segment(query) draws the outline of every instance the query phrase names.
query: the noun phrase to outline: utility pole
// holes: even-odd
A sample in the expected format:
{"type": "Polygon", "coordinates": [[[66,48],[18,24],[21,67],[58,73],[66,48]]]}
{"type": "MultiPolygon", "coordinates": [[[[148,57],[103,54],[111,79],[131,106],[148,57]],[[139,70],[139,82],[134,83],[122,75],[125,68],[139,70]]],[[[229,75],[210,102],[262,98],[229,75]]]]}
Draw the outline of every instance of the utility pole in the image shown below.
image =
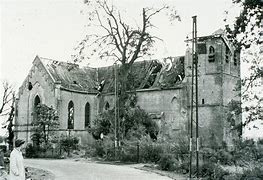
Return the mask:
{"type": "Polygon", "coordinates": [[[198,61],[197,44],[197,23],[196,16],[194,16],[193,19],[193,23],[194,39],[193,37],[194,45],[194,58],[193,60],[195,64],[195,91],[196,95],[195,99],[196,109],[196,169],[197,173],[196,175],[198,179],[199,175],[199,132],[198,125],[199,127],[198,116],[198,83],[198,61]]]}
{"type": "MultiPolygon", "coordinates": [[[[192,148],[193,132],[193,112],[194,114],[193,107],[193,100],[194,94],[193,96],[194,88],[194,60],[193,61],[194,57],[194,47],[193,49],[194,45],[194,41],[192,40],[192,64],[191,68],[192,72],[191,81],[191,107],[190,105],[191,112],[190,117],[191,115],[190,119],[191,123],[190,121],[190,140],[189,149],[190,153],[189,157],[190,155],[189,168],[189,177],[191,180],[192,176],[192,148]]],[[[194,31],[192,31],[192,38],[194,37],[194,31]]]]}
{"type": "Polygon", "coordinates": [[[191,104],[190,109],[191,113],[190,118],[191,121],[190,126],[190,133],[189,152],[190,159],[189,162],[189,177],[191,180],[192,176],[192,160],[193,152],[192,154],[193,148],[193,131],[194,113],[195,113],[196,131],[196,169],[197,173],[196,175],[198,179],[199,173],[199,143],[198,124],[198,62],[197,43],[197,24],[196,17],[198,16],[193,16],[193,22],[192,41],[192,68],[191,87],[191,104]],[[194,105],[195,107],[195,111],[194,110],[194,105]],[[195,98],[194,96],[195,93],[195,98]]]}
{"type": "Polygon", "coordinates": [[[115,159],[116,161],[117,154],[117,150],[116,152],[117,148],[117,100],[118,96],[117,85],[117,64],[115,61],[114,65],[115,83],[115,107],[114,111],[115,115],[114,122],[114,151],[115,159]]]}

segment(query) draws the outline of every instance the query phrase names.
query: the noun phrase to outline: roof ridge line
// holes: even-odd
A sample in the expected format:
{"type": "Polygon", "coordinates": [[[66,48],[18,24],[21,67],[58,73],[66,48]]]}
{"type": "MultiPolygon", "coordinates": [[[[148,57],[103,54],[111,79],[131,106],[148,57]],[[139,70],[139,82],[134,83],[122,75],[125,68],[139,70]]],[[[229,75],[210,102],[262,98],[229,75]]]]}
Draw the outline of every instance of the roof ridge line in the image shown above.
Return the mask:
{"type": "Polygon", "coordinates": [[[43,58],[38,56],[37,56],[40,61],[42,64],[44,68],[51,78],[54,84],[56,82],[54,78],[47,68],[46,69],[46,65],[43,63],[41,58],[43,58]]]}

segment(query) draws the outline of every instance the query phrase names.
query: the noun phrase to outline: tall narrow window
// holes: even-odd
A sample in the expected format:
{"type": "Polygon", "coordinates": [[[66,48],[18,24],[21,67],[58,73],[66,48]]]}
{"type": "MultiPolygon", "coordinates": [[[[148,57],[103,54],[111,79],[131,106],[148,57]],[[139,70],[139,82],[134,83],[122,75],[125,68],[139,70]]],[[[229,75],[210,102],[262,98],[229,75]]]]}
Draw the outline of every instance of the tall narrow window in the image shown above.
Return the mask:
{"type": "Polygon", "coordinates": [[[198,54],[207,54],[207,49],[206,44],[204,41],[203,43],[199,43],[197,44],[197,48],[198,54]]]}
{"type": "Polygon", "coordinates": [[[74,105],[72,101],[70,101],[68,105],[68,129],[74,129],[74,105]]]}
{"type": "Polygon", "coordinates": [[[33,118],[35,121],[37,117],[36,113],[36,109],[37,107],[40,103],[41,102],[39,96],[37,95],[34,100],[34,105],[33,109],[34,107],[33,111],[32,115],[33,113],[33,118]]]}
{"type": "Polygon", "coordinates": [[[110,106],[108,102],[106,102],[105,105],[105,110],[109,110],[110,106]]]}
{"type": "Polygon", "coordinates": [[[36,108],[40,103],[40,99],[38,95],[37,95],[34,100],[34,108],[36,108]]]}
{"type": "Polygon", "coordinates": [[[87,102],[85,106],[85,128],[90,127],[90,104],[87,102]]]}
{"type": "Polygon", "coordinates": [[[230,49],[227,47],[226,46],[225,58],[225,62],[228,63],[229,63],[229,62],[231,55],[230,49]]]}
{"type": "Polygon", "coordinates": [[[234,65],[237,66],[238,62],[238,52],[236,50],[234,53],[234,65]]]}
{"type": "Polygon", "coordinates": [[[208,61],[210,62],[214,62],[215,60],[215,50],[213,46],[210,46],[209,48],[208,61]]]}

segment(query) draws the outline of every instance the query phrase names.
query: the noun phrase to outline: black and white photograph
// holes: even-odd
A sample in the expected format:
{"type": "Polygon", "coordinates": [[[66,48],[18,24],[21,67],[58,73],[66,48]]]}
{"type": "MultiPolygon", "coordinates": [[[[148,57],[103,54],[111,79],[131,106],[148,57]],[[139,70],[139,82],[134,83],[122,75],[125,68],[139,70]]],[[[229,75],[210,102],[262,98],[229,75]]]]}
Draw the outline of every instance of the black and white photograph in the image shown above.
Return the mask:
{"type": "Polygon", "coordinates": [[[0,0],[0,180],[194,180],[263,180],[263,0],[0,0]]]}

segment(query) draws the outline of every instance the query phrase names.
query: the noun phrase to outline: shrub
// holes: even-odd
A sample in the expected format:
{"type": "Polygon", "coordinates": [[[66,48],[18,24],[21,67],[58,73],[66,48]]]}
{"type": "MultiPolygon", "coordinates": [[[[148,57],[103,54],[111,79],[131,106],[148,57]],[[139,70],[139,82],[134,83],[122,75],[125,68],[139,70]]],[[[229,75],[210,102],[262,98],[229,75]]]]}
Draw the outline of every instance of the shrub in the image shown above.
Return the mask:
{"type": "Polygon", "coordinates": [[[92,143],[86,150],[86,154],[90,154],[92,156],[99,157],[103,158],[107,160],[113,160],[115,159],[114,142],[111,137],[106,136],[102,139],[104,140],[97,140],[92,143]]]}
{"type": "Polygon", "coordinates": [[[250,170],[246,170],[244,171],[242,176],[241,179],[251,179],[256,180],[263,179],[263,166],[262,166],[263,164],[260,165],[255,167],[250,170]]]}
{"type": "Polygon", "coordinates": [[[93,143],[94,151],[94,156],[103,157],[105,155],[105,151],[103,145],[103,141],[101,140],[97,140],[93,143]]]}
{"type": "Polygon", "coordinates": [[[33,146],[30,142],[29,145],[28,143],[25,149],[25,156],[28,158],[37,158],[38,157],[38,153],[40,150],[41,149],[37,146],[33,146]]]}
{"type": "Polygon", "coordinates": [[[163,147],[161,143],[151,142],[153,141],[147,142],[148,141],[141,143],[140,144],[140,153],[143,161],[148,162],[152,162],[157,163],[161,158],[161,156],[163,152],[164,147],[163,147]]]}
{"type": "Polygon", "coordinates": [[[126,143],[122,146],[120,156],[120,160],[126,162],[137,162],[139,157],[138,158],[137,143],[133,143],[129,142],[131,143],[126,143]]]}
{"type": "MultiPolygon", "coordinates": [[[[220,179],[224,179],[223,177],[230,174],[228,173],[230,172],[226,171],[217,164],[212,163],[208,162],[205,162],[204,164],[200,166],[199,172],[201,177],[204,177],[209,180],[220,179]]],[[[194,165],[194,171],[196,171],[196,167],[194,165]]]]}
{"type": "Polygon", "coordinates": [[[219,160],[221,164],[226,165],[232,165],[232,157],[233,157],[229,152],[224,149],[220,149],[216,154],[217,159],[219,160]]]}
{"type": "Polygon", "coordinates": [[[60,148],[67,152],[69,156],[71,150],[77,150],[78,148],[79,139],[77,137],[71,136],[66,136],[62,135],[59,142],[60,148]]]}
{"type": "Polygon", "coordinates": [[[182,173],[184,174],[189,173],[189,159],[185,159],[181,164],[180,162],[179,168],[178,166],[177,172],[182,173]]]}
{"type": "Polygon", "coordinates": [[[160,165],[161,170],[169,171],[173,171],[177,169],[178,169],[179,162],[170,154],[162,154],[160,160],[158,162],[159,167],[160,165]]]}
{"type": "Polygon", "coordinates": [[[79,147],[78,146],[79,141],[77,137],[71,136],[70,137],[66,136],[62,136],[59,143],[60,143],[61,148],[65,149],[66,150],[69,148],[75,150],[79,147]]]}

